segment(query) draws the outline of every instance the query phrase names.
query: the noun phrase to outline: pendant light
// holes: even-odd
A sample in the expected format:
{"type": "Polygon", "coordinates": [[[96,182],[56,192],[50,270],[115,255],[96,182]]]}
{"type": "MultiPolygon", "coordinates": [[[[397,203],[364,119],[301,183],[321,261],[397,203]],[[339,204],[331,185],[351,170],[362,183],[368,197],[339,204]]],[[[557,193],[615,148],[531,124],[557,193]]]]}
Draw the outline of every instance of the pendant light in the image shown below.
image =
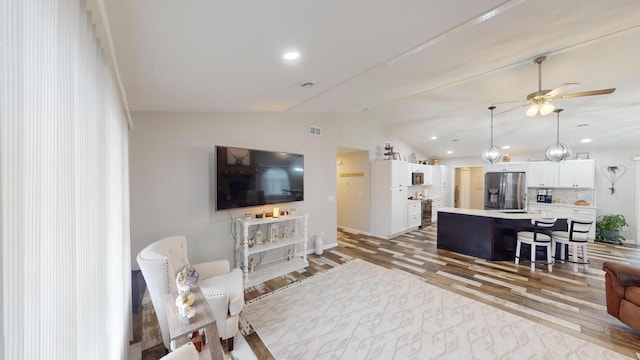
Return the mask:
{"type": "Polygon", "coordinates": [[[555,109],[554,111],[557,115],[557,132],[556,143],[550,145],[546,148],[545,153],[545,158],[550,161],[555,162],[559,162],[570,158],[572,152],[568,145],[560,142],[559,137],[559,113],[564,109],[555,109]]]}
{"type": "Polygon", "coordinates": [[[497,107],[491,106],[488,108],[491,112],[491,138],[490,147],[482,151],[481,156],[482,161],[492,164],[500,160],[502,156],[502,152],[500,148],[494,146],[493,141],[493,110],[497,107]]]}

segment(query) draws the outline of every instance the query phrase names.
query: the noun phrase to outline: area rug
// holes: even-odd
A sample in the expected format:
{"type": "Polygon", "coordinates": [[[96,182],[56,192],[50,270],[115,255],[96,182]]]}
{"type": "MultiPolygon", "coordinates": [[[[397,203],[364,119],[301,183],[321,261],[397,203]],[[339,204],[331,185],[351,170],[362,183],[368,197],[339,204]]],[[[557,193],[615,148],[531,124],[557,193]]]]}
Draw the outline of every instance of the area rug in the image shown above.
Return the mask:
{"type": "Polygon", "coordinates": [[[280,360],[307,359],[424,359],[432,358],[464,359],[525,358],[559,359],[629,359],[623,355],[513,314],[425,283],[422,279],[396,270],[391,270],[356,259],[297,285],[250,303],[243,309],[246,318],[275,357],[280,360]]]}

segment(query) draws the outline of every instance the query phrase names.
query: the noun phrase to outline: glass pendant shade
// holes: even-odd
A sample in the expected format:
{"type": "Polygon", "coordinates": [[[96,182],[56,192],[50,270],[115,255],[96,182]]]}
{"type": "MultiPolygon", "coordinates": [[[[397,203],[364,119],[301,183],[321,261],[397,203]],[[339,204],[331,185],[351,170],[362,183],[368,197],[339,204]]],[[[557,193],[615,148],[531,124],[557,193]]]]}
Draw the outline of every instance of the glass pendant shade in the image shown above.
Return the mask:
{"type": "Polygon", "coordinates": [[[571,157],[572,152],[568,145],[560,142],[559,137],[559,113],[564,109],[556,109],[552,111],[557,112],[557,133],[556,142],[548,146],[545,151],[545,158],[550,161],[554,162],[558,162],[562,161],[571,157]]]}
{"type": "Polygon", "coordinates": [[[502,157],[502,153],[501,149],[495,146],[491,146],[491,147],[483,150],[481,154],[481,158],[484,162],[492,164],[499,161],[502,157]]]}
{"type": "Polygon", "coordinates": [[[561,143],[555,143],[548,146],[545,151],[545,158],[550,161],[554,162],[558,162],[562,161],[571,157],[572,152],[568,145],[561,143]]]}
{"type": "Polygon", "coordinates": [[[502,156],[502,152],[501,149],[493,145],[493,111],[495,108],[495,106],[492,106],[488,108],[491,110],[491,138],[490,147],[482,151],[481,156],[481,160],[487,163],[492,164],[500,160],[502,156]]]}

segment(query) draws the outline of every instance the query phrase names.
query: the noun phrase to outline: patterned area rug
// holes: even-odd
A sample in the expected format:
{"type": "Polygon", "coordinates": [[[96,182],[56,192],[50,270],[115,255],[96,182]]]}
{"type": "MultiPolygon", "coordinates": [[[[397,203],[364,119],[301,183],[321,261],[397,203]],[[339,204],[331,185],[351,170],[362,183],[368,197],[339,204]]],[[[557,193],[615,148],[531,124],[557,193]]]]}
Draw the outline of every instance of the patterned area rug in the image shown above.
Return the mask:
{"type": "Polygon", "coordinates": [[[320,275],[250,303],[243,310],[247,319],[276,359],[388,359],[469,358],[482,359],[505,358],[583,359],[627,359],[623,355],[513,314],[428,284],[420,279],[397,270],[390,270],[356,259],[320,275]]]}
{"type": "Polygon", "coordinates": [[[148,291],[146,291],[142,301],[142,350],[147,350],[163,342],[156,314],[150,297],[148,291]]]}

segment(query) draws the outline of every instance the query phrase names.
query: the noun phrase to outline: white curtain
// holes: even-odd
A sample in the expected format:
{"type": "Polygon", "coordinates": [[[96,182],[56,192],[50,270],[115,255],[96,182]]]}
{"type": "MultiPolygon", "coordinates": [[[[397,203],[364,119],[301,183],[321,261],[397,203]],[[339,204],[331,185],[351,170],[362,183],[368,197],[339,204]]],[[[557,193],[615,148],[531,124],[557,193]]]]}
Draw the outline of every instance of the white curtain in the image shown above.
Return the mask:
{"type": "Polygon", "coordinates": [[[2,266],[2,354],[4,359],[125,359],[130,332],[130,253],[128,199],[128,129],[126,115],[111,70],[84,3],[77,0],[0,0],[0,218],[2,266]]]}

